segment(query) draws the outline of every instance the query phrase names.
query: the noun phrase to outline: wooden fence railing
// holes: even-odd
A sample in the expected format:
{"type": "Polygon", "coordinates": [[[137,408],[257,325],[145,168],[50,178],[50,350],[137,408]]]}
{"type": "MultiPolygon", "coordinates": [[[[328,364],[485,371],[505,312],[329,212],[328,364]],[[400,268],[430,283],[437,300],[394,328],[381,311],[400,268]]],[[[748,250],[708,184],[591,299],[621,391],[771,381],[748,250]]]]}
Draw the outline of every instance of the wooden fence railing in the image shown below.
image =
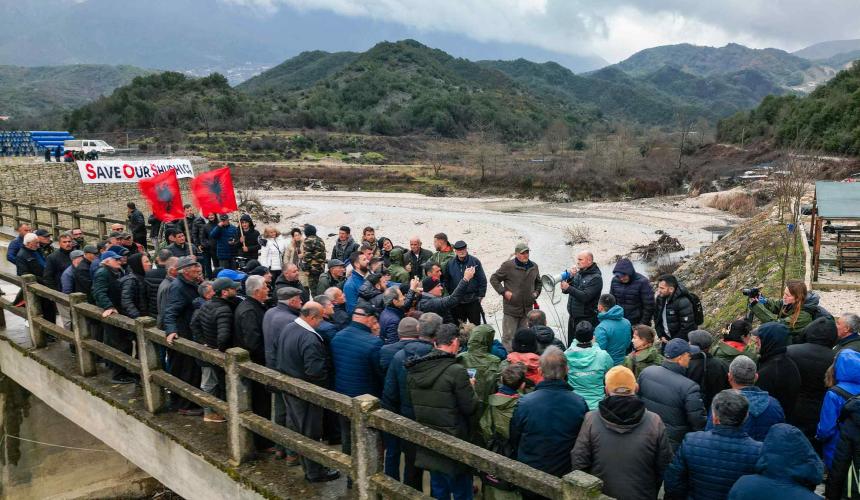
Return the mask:
{"type": "MultiPolygon", "coordinates": [[[[601,494],[602,481],[578,470],[559,478],[422,425],[380,407],[378,399],[370,394],[352,398],[286,375],[250,361],[248,352],[237,347],[221,352],[181,338],[168,345],[165,332],[155,327],[153,318],[145,317],[134,320],[118,314],[102,317],[103,310],[86,302],[85,294],[64,294],[37,283],[33,275],[17,276],[0,271],[0,280],[22,287],[26,304],[22,309],[0,296],[0,307],[4,311],[28,320],[33,349],[46,348],[46,333],[75,345],[78,370],[83,377],[96,376],[96,356],[118,364],[139,375],[147,410],[155,414],[165,409],[165,390],[201,405],[215,409],[226,418],[228,427],[227,447],[231,463],[237,465],[254,459],[253,435],[257,434],[322,464],[350,475],[360,498],[426,498],[422,493],[390,478],[382,473],[378,451],[381,430],[483,471],[489,472],[522,488],[553,499],[607,498],[601,494]],[[273,390],[287,393],[346,417],[351,421],[353,441],[351,455],[308,438],[288,428],[276,424],[251,412],[251,381],[256,381],[273,390]],[[164,370],[157,346],[176,351],[223,368],[225,372],[226,401],[217,398],[173,376],[164,370]],[[135,334],[138,357],[132,357],[92,338],[90,324],[100,322],[135,334]],[[70,308],[72,319],[72,332],[43,318],[38,296],[70,308]]],[[[0,314],[0,326],[5,327],[5,314],[0,314]]]]}

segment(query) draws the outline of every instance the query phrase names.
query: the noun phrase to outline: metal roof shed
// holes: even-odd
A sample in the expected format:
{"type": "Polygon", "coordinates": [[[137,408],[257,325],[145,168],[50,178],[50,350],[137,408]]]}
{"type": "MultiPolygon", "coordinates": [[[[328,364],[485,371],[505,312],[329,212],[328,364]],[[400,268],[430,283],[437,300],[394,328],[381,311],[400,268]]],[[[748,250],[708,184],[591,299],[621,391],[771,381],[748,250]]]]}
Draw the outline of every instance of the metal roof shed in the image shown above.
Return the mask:
{"type": "Polygon", "coordinates": [[[860,221],[860,182],[816,181],[813,204],[812,223],[814,245],[813,250],[813,282],[818,279],[822,231],[824,221],[860,221]]]}

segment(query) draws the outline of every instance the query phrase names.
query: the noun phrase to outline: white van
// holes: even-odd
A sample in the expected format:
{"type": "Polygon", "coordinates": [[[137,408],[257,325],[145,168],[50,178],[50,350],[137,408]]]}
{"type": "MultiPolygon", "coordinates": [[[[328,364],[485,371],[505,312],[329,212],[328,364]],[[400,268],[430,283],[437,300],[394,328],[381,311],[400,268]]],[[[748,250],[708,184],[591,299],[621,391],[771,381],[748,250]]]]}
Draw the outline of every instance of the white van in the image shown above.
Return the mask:
{"type": "Polygon", "coordinates": [[[100,153],[114,153],[115,149],[104,141],[102,140],[66,140],[64,143],[64,150],[69,151],[69,150],[74,152],[79,151],[85,153],[89,153],[93,152],[100,153]]]}

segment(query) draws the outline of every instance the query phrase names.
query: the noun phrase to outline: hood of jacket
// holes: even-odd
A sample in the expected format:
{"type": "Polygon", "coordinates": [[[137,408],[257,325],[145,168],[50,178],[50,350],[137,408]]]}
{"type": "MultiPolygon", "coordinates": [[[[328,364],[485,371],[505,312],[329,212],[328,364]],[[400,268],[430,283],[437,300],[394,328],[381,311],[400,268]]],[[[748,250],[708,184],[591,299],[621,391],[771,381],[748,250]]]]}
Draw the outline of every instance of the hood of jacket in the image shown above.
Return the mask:
{"type": "Polygon", "coordinates": [[[609,429],[619,433],[628,433],[640,424],[645,413],[645,405],[637,396],[608,396],[599,402],[598,407],[599,415],[609,429]]]}
{"type": "Polygon", "coordinates": [[[627,275],[632,279],[636,276],[636,272],[632,263],[629,259],[625,258],[620,258],[617,262],[613,269],[613,274],[617,273],[621,273],[627,275]]]}
{"type": "Polygon", "coordinates": [[[315,236],[317,233],[317,228],[314,226],[310,224],[305,224],[304,226],[304,230],[305,236],[315,236]]]}
{"type": "Polygon", "coordinates": [[[410,379],[415,386],[419,388],[426,389],[432,387],[438,378],[452,365],[456,363],[456,357],[446,352],[434,349],[424,356],[416,358],[410,359],[405,363],[410,379]]]}
{"type": "Polygon", "coordinates": [[[536,325],[532,327],[532,328],[536,335],[537,340],[538,344],[542,345],[547,346],[551,344],[555,338],[555,334],[553,330],[549,327],[545,325],[536,325]]]}
{"type": "Polygon", "coordinates": [[[243,222],[248,222],[249,224],[249,231],[254,229],[255,225],[250,215],[246,214],[242,214],[240,218],[240,223],[243,222]]]}
{"type": "Polygon", "coordinates": [[[653,345],[639,351],[634,351],[633,353],[637,362],[649,362],[655,364],[660,360],[661,355],[659,350],[653,345]]]}
{"type": "Polygon", "coordinates": [[[136,275],[140,276],[144,276],[145,272],[143,268],[142,259],[145,254],[137,253],[128,257],[128,266],[131,271],[136,275]]]}
{"type": "Polygon", "coordinates": [[[394,247],[389,253],[389,260],[391,265],[398,265],[403,266],[403,249],[399,247],[394,247]]]}
{"type": "Polygon", "coordinates": [[[755,417],[757,417],[763,413],[768,407],[770,403],[770,394],[755,386],[748,386],[740,389],[741,393],[745,396],[749,404],[749,414],[755,417]]]}
{"type": "Polygon", "coordinates": [[[834,371],[834,377],[837,383],[846,382],[860,384],[860,353],[851,349],[844,349],[836,356],[834,371]]]}
{"type": "Polygon", "coordinates": [[[494,407],[498,409],[502,412],[509,410],[516,406],[518,402],[518,395],[509,396],[504,394],[497,393],[489,396],[487,403],[490,407],[494,407]]]}
{"type": "Polygon", "coordinates": [[[471,332],[468,342],[468,352],[473,353],[489,353],[495,336],[495,332],[492,326],[484,324],[476,327],[471,332]]]}
{"type": "Polygon", "coordinates": [[[762,358],[768,357],[774,354],[785,351],[790,335],[788,327],[784,324],[776,322],[769,322],[759,326],[757,334],[761,341],[761,348],[760,353],[762,358]]]}
{"type": "Polygon", "coordinates": [[[802,432],[797,428],[787,424],[775,424],[769,431],[763,443],[762,453],[757,463],[757,470],[763,475],[778,479],[790,479],[807,487],[811,490],[821,482],[823,474],[823,464],[802,432]]]}
{"type": "Polygon", "coordinates": [[[430,341],[419,339],[406,343],[402,350],[404,351],[405,362],[411,359],[424,356],[433,350],[433,345],[430,341]]]}
{"type": "Polygon", "coordinates": [[[809,291],[803,305],[806,307],[815,307],[819,306],[820,296],[817,292],[813,291],[809,291]]]}
{"type": "Polygon", "coordinates": [[[825,346],[832,349],[837,340],[837,331],[835,322],[830,317],[819,317],[813,321],[804,329],[803,334],[805,336],[806,342],[825,346]]]}
{"type": "Polygon", "coordinates": [[[843,408],[844,415],[854,423],[855,425],[860,426],[860,399],[856,398],[850,398],[845,404],[843,408]]]}
{"type": "Polygon", "coordinates": [[[568,362],[569,368],[585,369],[593,364],[599,351],[602,350],[596,344],[588,348],[583,348],[574,344],[565,351],[568,362]]]}
{"type": "Polygon", "coordinates": [[[524,364],[529,372],[539,370],[539,356],[534,353],[521,353],[513,352],[508,354],[507,359],[510,363],[520,363],[524,364]]]}
{"type": "Polygon", "coordinates": [[[624,311],[622,307],[618,305],[615,305],[607,311],[598,314],[597,316],[600,321],[607,320],[620,320],[624,318],[624,311]]]}

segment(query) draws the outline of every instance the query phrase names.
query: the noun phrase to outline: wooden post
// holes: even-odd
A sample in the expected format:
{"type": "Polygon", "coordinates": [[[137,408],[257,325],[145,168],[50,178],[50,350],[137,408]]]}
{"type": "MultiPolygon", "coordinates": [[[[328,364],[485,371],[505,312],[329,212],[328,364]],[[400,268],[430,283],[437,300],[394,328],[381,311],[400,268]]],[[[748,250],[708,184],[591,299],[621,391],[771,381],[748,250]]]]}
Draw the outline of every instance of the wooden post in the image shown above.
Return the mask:
{"type": "Polygon", "coordinates": [[[376,497],[376,491],[370,478],[379,471],[379,465],[380,457],[378,452],[379,440],[379,431],[368,427],[368,415],[379,408],[379,399],[369,395],[362,395],[352,399],[353,409],[350,418],[352,440],[351,444],[352,470],[353,481],[357,487],[359,499],[365,500],[376,497]]]}
{"type": "Polygon", "coordinates": [[[3,200],[0,200],[0,226],[3,226],[4,221],[3,214],[3,200]]]}
{"type": "Polygon", "coordinates": [[[29,215],[31,226],[33,230],[37,229],[37,213],[35,205],[30,204],[29,206],[28,204],[29,215]]]}
{"type": "Polygon", "coordinates": [[[14,199],[16,200],[11,200],[12,205],[13,203],[14,213],[14,226],[16,230],[20,223],[20,211],[19,207],[18,200],[14,199]]]}
{"type": "Polygon", "coordinates": [[[156,413],[164,406],[164,393],[161,387],[156,384],[152,381],[150,376],[152,372],[161,369],[159,356],[155,344],[146,338],[145,331],[149,328],[155,326],[156,322],[153,318],[146,316],[135,319],[135,330],[137,341],[137,350],[140,361],[141,370],[141,374],[140,378],[147,410],[151,413],[156,413]]]}
{"type": "Polygon", "coordinates": [[[72,224],[72,228],[78,228],[82,230],[83,230],[81,223],[80,212],[77,210],[72,210],[71,212],[72,224]]]}
{"type": "Polygon", "coordinates": [[[97,217],[97,226],[98,240],[108,235],[107,229],[107,225],[104,214],[99,214],[95,217],[97,217]]]}
{"type": "Polygon", "coordinates": [[[97,372],[94,354],[84,348],[83,341],[92,338],[89,321],[77,308],[77,304],[86,303],[87,299],[85,294],[78,292],[69,295],[69,303],[74,336],[74,341],[79,369],[81,375],[87,377],[96,375],[97,372]]]}
{"type": "Polygon", "coordinates": [[[584,500],[600,497],[603,483],[599,478],[590,475],[582,471],[577,470],[569,473],[562,478],[562,496],[563,500],[584,500]]]}
{"type": "Polygon", "coordinates": [[[239,373],[239,365],[250,361],[249,351],[239,348],[231,348],[226,351],[225,378],[228,412],[226,416],[228,423],[228,440],[229,460],[234,465],[238,465],[253,457],[254,451],[253,433],[241,425],[241,415],[251,411],[251,390],[250,381],[242,377],[239,373]]]}
{"type": "Polygon", "coordinates": [[[53,237],[54,241],[58,241],[60,236],[59,221],[59,216],[57,207],[50,207],[50,220],[51,230],[53,237]]]}
{"type": "Polygon", "coordinates": [[[819,217],[816,220],[814,231],[815,236],[813,250],[813,283],[818,281],[820,257],[822,232],[823,228],[823,219],[819,217]]]}
{"type": "Polygon", "coordinates": [[[36,277],[28,274],[21,277],[22,283],[23,294],[26,304],[26,312],[30,333],[31,341],[34,348],[40,348],[45,347],[46,343],[44,332],[36,325],[35,318],[42,318],[41,299],[35,295],[30,287],[36,283],[36,277]]]}

